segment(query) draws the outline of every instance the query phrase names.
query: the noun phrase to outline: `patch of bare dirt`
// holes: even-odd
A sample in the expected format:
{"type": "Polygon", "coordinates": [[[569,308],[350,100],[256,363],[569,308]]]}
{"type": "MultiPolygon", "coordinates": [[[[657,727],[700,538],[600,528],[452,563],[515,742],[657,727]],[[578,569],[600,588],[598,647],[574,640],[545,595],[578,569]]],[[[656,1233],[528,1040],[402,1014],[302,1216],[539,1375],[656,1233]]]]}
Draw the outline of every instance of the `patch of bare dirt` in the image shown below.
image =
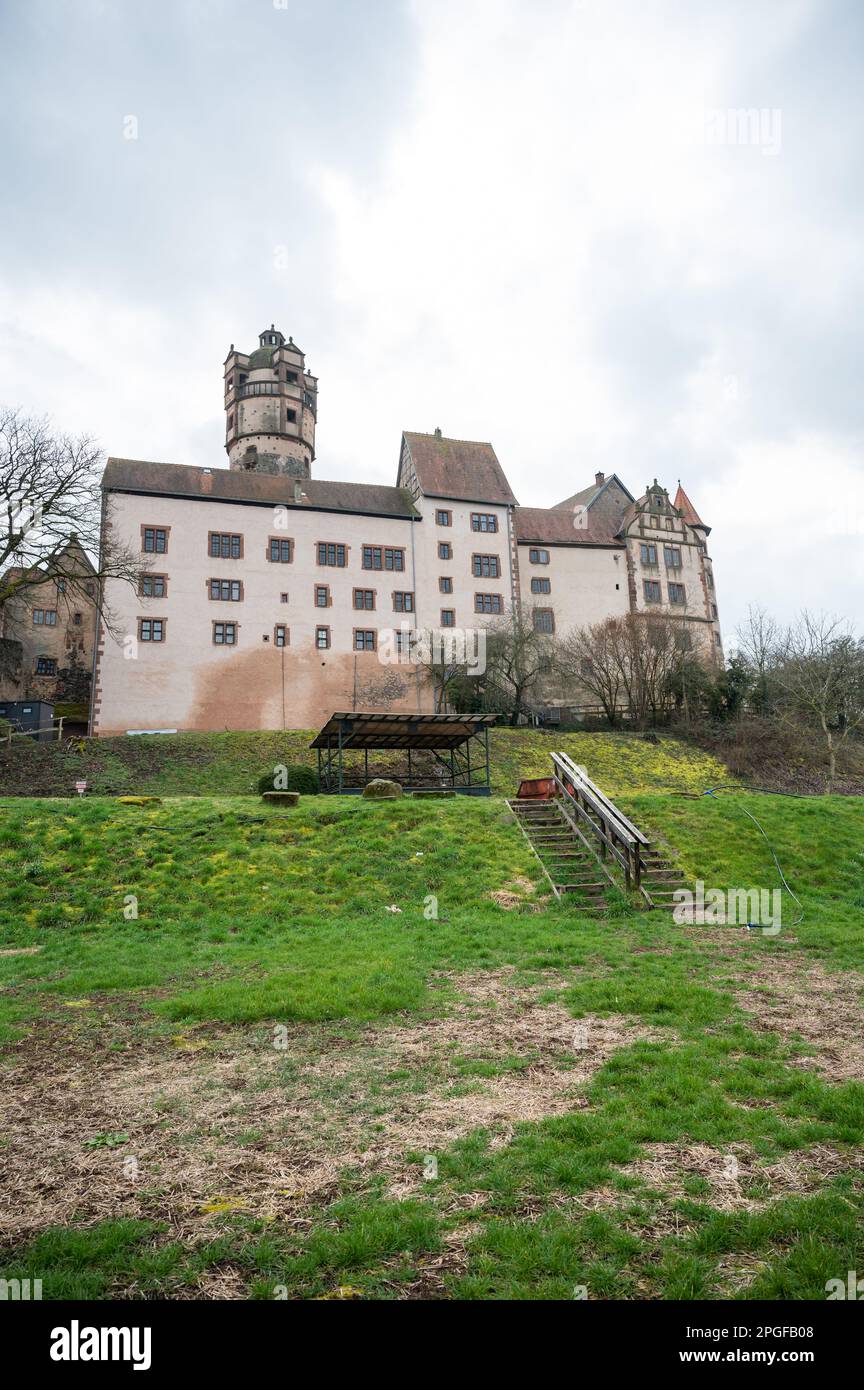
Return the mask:
{"type": "Polygon", "coordinates": [[[489,892],[490,899],[505,910],[517,910],[526,906],[530,911],[540,911],[548,898],[534,898],[535,884],[530,880],[518,875],[501,889],[489,892]]]}
{"type": "Polygon", "coordinates": [[[445,1012],[433,1017],[360,1030],[355,1037],[320,1026],[290,1025],[283,1051],[263,1029],[226,1033],[212,1025],[135,1047],[131,1028],[123,1037],[127,1048],[99,1047],[95,1035],[76,1051],[63,1030],[54,1028],[15,1046],[16,1064],[7,1069],[0,1099],[0,1132],[4,1137],[0,1186],[0,1235],[16,1239],[53,1223],[130,1216],[167,1218],[176,1236],[206,1238],[222,1213],[243,1212],[308,1227],[313,1209],[343,1191],[344,1169],[386,1176],[391,1193],[401,1196],[424,1189],[423,1163],[406,1159],[406,1152],[432,1156],[475,1127],[488,1127],[495,1143],[505,1143],[517,1123],[565,1113],[584,1104],[582,1086],[615,1050],[641,1040],[670,1036],[622,1017],[575,1020],[559,1002],[539,1002],[541,993],[566,987],[571,981],[549,972],[532,985],[517,985],[514,970],[500,970],[440,980],[458,991],[454,999],[442,992],[445,1012]]]}
{"type": "Polygon", "coordinates": [[[752,1018],[756,1029],[773,1032],[790,1039],[802,1039],[812,1046],[812,1055],[791,1060],[789,1064],[818,1070],[832,1081],[864,1080],[864,1008],[862,1004],[864,977],[850,972],[827,972],[821,965],[808,963],[797,953],[779,953],[761,959],[756,967],[738,978],[743,987],[736,992],[736,1001],[752,1018]]]}
{"type": "MultiPolygon", "coordinates": [[[[688,1196],[687,1179],[699,1178],[708,1185],[704,1200],[720,1211],[757,1210],[770,1202],[789,1195],[801,1195],[818,1189],[834,1176],[851,1171],[864,1172],[864,1152],[822,1144],[787,1154],[779,1160],[767,1164],[745,1143],[733,1143],[724,1151],[710,1145],[655,1144],[645,1145],[645,1156],[622,1168],[621,1172],[672,1198],[688,1196]]],[[[619,1205],[623,1194],[617,1193],[619,1205]]]]}
{"type": "Polygon", "coordinates": [[[761,1274],[770,1267],[770,1260],[764,1256],[758,1256],[735,1252],[720,1257],[715,1268],[714,1283],[724,1298],[731,1298],[752,1285],[761,1274]]]}

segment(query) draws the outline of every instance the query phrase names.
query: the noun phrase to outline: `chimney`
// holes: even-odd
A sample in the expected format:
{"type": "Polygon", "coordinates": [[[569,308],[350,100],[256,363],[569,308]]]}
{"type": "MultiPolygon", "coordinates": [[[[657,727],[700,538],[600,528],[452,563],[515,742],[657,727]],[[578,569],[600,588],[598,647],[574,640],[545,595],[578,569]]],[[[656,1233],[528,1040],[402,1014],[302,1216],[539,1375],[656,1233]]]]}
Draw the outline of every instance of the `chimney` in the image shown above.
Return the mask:
{"type": "Polygon", "coordinates": [[[434,433],[435,437],[439,439],[442,438],[442,432],[440,427],[436,427],[434,433]]]}
{"type": "Polygon", "coordinates": [[[595,482],[598,487],[603,483],[605,479],[605,475],[603,471],[598,471],[595,475],[595,482]]]}

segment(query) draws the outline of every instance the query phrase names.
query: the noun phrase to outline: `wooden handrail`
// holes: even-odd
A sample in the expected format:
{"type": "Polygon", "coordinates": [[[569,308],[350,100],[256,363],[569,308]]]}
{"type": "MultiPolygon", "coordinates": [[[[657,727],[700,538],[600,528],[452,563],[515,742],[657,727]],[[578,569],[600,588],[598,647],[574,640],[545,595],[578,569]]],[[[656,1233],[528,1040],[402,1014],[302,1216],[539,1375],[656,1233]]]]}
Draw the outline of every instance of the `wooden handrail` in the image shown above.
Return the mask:
{"type": "Polygon", "coordinates": [[[602,791],[589,776],[585,768],[580,765],[576,765],[566,754],[552,755],[557,756],[575,772],[579,775],[581,781],[618,821],[638,842],[646,846],[651,842],[626,815],[602,791]]]}
{"type": "Polygon", "coordinates": [[[634,887],[650,903],[641,882],[643,871],[645,867],[644,852],[651,842],[615,805],[591,780],[584,768],[577,765],[565,753],[553,753],[552,758],[555,775],[555,785],[562,802],[561,811],[576,829],[575,823],[567,811],[571,807],[585,823],[600,843],[602,856],[609,853],[624,872],[626,888],[634,887]]]}
{"type": "Polygon", "coordinates": [[[612,823],[619,839],[629,847],[645,838],[625,819],[614,805],[585,777],[580,769],[565,755],[553,753],[552,760],[559,774],[558,780],[565,786],[568,779],[573,785],[573,790],[578,792],[592,808],[602,821],[612,823]]]}
{"type": "MultiPolygon", "coordinates": [[[[629,871],[628,858],[618,847],[610,837],[593,822],[587,812],[571,794],[565,786],[556,778],[556,786],[567,797],[569,804],[586,822],[595,838],[600,840],[601,844],[607,848],[623,870],[626,876],[629,871]]],[[[588,848],[594,850],[588,839],[570,813],[568,805],[564,804],[559,807],[561,813],[588,848]]]]}

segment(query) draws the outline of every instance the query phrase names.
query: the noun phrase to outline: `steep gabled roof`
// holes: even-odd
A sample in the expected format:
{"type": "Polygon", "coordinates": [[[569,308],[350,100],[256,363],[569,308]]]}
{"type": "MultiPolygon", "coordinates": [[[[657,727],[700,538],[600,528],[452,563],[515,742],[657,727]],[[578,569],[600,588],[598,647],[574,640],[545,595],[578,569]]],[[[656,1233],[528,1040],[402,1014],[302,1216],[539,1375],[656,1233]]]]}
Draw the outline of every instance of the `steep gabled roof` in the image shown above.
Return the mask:
{"type": "Polygon", "coordinates": [[[513,513],[516,539],[521,544],[574,545],[598,545],[619,547],[621,543],[616,540],[609,522],[591,520],[588,513],[581,513],[589,519],[585,526],[576,525],[576,519],[572,512],[558,508],[531,508],[517,507],[513,513]]]}
{"type": "Polygon", "coordinates": [[[405,431],[403,435],[422,492],[428,496],[515,506],[516,500],[491,443],[449,439],[437,434],[425,434],[405,431]]]}
{"type": "Polygon", "coordinates": [[[616,483],[632,503],[633,499],[632,495],[617,474],[613,473],[599,483],[596,482],[555,505],[554,510],[572,510],[579,505],[590,506],[611,484],[616,483]]]}
{"type": "Polygon", "coordinates": [[[10,566],[0,573],[0,579],[10,583],[15,580],[38,575],[47,581],[53,577],[57,566],[72,552],[81,563],[82,572],[96,575],[96,570],[76,533],[70,533],[67,540],[54,556],[45,561],[39,561],[28,567],[10,566]]]}
{"type": "Polygon", "coordinates": [[[702,521],[679,481],[677,492],[674,501],[674,505],[681,513],[684,520],[692,525],[701,527],[707,531],[708,529],[702,521]]]}
{"type": "Polygon", "coordinates": [[[112,458],[108,460],[102,479],[102,486],[105,490],[253,504],[354,512],[363,514],[409,518],[418,516],[409,495],[404,489],[383,485],[304,480],[298,482],[286,476],[232,470],[222,467],[210,469],[165,463],[112,458]]]}

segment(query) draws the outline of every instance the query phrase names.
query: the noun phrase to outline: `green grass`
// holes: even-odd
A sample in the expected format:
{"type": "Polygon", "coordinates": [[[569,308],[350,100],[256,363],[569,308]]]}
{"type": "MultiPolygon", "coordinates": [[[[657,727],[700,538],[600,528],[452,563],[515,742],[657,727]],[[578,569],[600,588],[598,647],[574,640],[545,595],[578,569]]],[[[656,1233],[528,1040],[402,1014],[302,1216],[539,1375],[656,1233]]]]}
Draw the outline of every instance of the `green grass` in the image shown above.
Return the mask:
{"type": "MultiPolygon", "coordinates": [[[[5,871],[0,903],[0,939],[6,948],[41,946],[39,955],[0,957],[0,1026],[15,1029],[28,1008],[58,1010],[64,1002],[94,993],[161,991],[147,1006],[170,1017],[243,1022],[272,1018],[368,1018],[424,1005],[430,971],[509,964],[534,967],[601,961],[616,974],[596,977],[571,1004],[593,1010],[615,998],[619,1011],[711,1023],[717,1007],[711,988],[692,985],[688,941],[677,941],[675,956],[632,955],[634,945],[669,942],[668,919],[627,914],[611,930],[606,921],[588,922],[569,904],[551,904],[542,912],[507,912],[493,904],[489,894],[514,880],[533,880],[542,896],[536,860],[499,801],[370,804],[356,798],[306,798],[296,810],[280,811],[236,798],[196,798],[140,807],[94,798],[82,802],[10,800],[0,806],[0,845],[5,871]],[[438,920],[426,918],[435,898],[438,920]]],[[[621,802],[652,833],[672,841],[687,872],[713,886],[775,886],[778,881],[768,845],[740,808],[745,805],[759,818],[806,913],[794,934],[825,962],[864,970],[862,835],[864,808],[855,798],[797,800],[737,793],[720,799],[641,794],[621,802]]],[[[786,922],[798,909],[787,900],[786,922]]]]}
{"type": "MultiPolygon", "coordinates": [[[[850,1157],[864,1135],[864,1086],[797,1066],[795,1041],[756,1029],[736,1003],[734,971],[774,960],[864,972],[864,805],[857,799],[692,794],[729,779],[720,768],[680,745],[585,734],[559,740],[651,835],[668,842],[690,877],[721,888],[777,885],[770,847],[743,809],[758,817],[805,912],[784,900],[784,928],[776,938],[750,934],[730,959],[723,933],[678,927],[665,915],[624,910],[588,919],[571,903],[535,905],[545,890],[530,849],[500,799],[370,804],[356,798],[304,798],[296,811],[277,810],[232,790],[261,765],[226,735],[218,795],[166,797],[160,805],[124,806],[111,800],[10,798],[0,803],[0,949],[40,948],[36,954],[0,956],[0,1027],[10,1047],[0,1062],[10,1081],[33,1028],[55,1029],[70,1046],[103,1040],[119,1020],[130,1026],[116,1046],[167,1046],[180,1028],[194,1038],[291,1021],[346,1044],[385,1021],[432,1025],[451,1003],[450,973],[515,966],[521,983],[539,980],[575,1019],[623,1015],[658,1032],[613,1053],[585,1085],[582,1107],[516,1126],[509,1138],[479,1127],[438,1152],[439,1178],[402,1203],[363,1170],[340,1174],[339,1195],[298,1226],[235,1212],[208,1218],[195,1242],[173,1239],[170,1221],[121,1219],[51,1228],[0,1249],[2,1277],[42,1277],[45,1297],[166,1296],[230,1275],[250,1298],[398,1298],[407,1291],[469,1299],[569,1298],[584,1284],[592,1298],[822,1298],[826,1280],[864,1266],[862,1186],[850,1157]],[[822,1144],[850,1154],[849,1170],[751,1211],[718,1210],[707,1182],[691,1176],[671,1198],[625,1172],[651,1145],[744,1146],[766,1164],[822,1144]],[[505,912],[489,895],[521,881],[522,908],[505,912]],[[615,1199],[596,1211],[579,1203],[600,1189],[615,1199]],[[552,990],[537,972],[552,970],[570,982],[552,990]]],[[[315,1104],[354,1101],[374,1119],[435,1083],[431,1063],[321,1078],[315,1104]]],[[[508,1045],[504,1055],[457,1047],[450,1062],[467,1091],[501,1077],[517,1085],[537,1059],[508,1045]]],[[[495,780],[511,791],[521,776],[547,771],[546,739],[503,731],[497,734],[495,780]]],[[[192,746],[182,767],[164,766],[121,790],[166,792],[162,780],[203,776],[192,746]]],[[[127,1152],[120,1124],[81,1138],[94,1162],[127,1152]]],[[[252,1152],[273,1139],[258,1123],[237,1137],[252,1152]]],[[[285,1056],[285,1103],[296,1103],[296,1069],[285,1056]]]]}
{"type": "MultiPolygon", "coordinates": [[[[864,800],[851,797],[791,797],[733,792],[695,799],[673,795],[636,794],[620,796],[619,803],[647,834],[672,844],[692,882],[700,877],[707,885],[720,888],[781,887],[771,852],[772,846],[787,881],[804,905],[804,919],[793,928],[796,936],[814,952],[834,964],[864,972],[864,933],[860,928],[864,906],[864,800]],[[744,812],[745,808],[762,825],[767,841],[744,812]]],[[[789,928],[802,910],[784,894],[783,921],[789,928]]]]}
{"type": "MultiPolygon", "coordinates": [[[[254,793],[258,777],[279,764],[302,763],[314,767],[316,756],[309,746],[315,732],[294,730],[76,739],[58,745],[18,739],[10,750],[0,746],[0,795],[71,796],[77,779],[85,779],[94,794],[216,795],[229,797],[254,793]]],[[[652,787],[695,791],[733,779],[723,765],[710,755],[675,738],[663,737],[654,745],[637,734],[585,733],[546,733],[534,730],[495,728],[490,734],[493,789],[504,795],[514,795],[521,777],[548,775],[551,750],[566,752],[612,795],[652,787]]],[[[385,770],[391,769],[390,756],[377,755],[385,770]]],[[[359,766],[360,755],[348,756],[347,765],[359,766]]]]}

